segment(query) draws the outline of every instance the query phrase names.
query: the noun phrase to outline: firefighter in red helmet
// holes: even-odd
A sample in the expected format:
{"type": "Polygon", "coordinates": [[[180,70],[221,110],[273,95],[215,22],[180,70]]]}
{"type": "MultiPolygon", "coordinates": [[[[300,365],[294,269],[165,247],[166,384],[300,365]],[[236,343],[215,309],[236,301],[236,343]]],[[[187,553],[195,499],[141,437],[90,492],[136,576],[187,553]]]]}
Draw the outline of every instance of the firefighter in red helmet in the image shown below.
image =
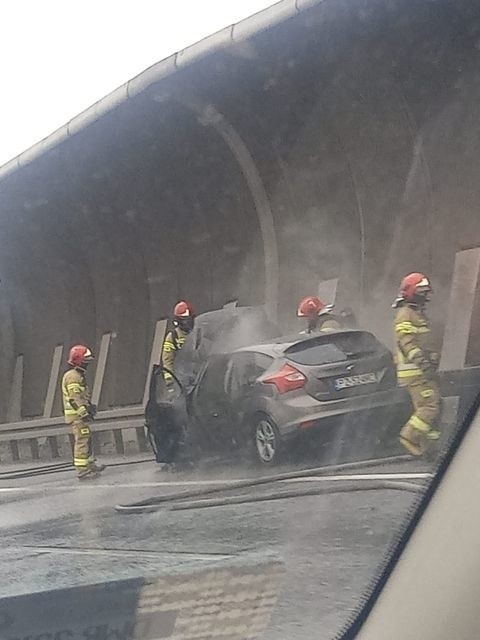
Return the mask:
{"type": "MultiPolygon", "coordinates": [[[[185,454],[187,450],[188,434],[184,426],[178,421],[178,417],[169,407],[164,407],[164,411],[159,422],[155,421],[151,429],[152,436],[155,444],[154,449],[156,460],[162,465],[161,469],[165,471],[177,471],[178,464],[187,466],[191,465],[185,454]]],[[[175,369],[177,355],[183,347],[188,336],[194,328],[195,313],[191,304],[185,301],[179,301],[174,308],[172,322],[173,328],[167,332],[163,345],[160,371],[162,371],[168,400],[167,404],[174,404],[180,390],[175,388],[173,374],[177,373],[175,369]]]]}
{"type": "Polygon", "coordinates": [[[440,392],[437,377],[437,370],[439,362],[439,356],[435,347],[429,321],[424,310],[432,290],[429,279],[422,273],[414,272],[403,278],[398,296],[393,306],[397,310],[394,323],[397,351],[397,373],[399,385],[407,387],[414,407],[414,412],[400,432],[400,442],[413,455],[422,455],[433,441],[437,441],[440,436],[437,426],[440,413],[440,392]]]}
{"type": "Polygon", "coordinates": [[[182,348],[188,335],[194,329],[195,313],[193,307],[189,302],[181,301],[175,305],[173,315],[173,329],[167,333],[163,344],[162,355],[162,363],[166,370],[164,373],[164,379],[167,385],[172,385],[173,379],[170,371],[175,373],[175,359],[177,354],[182,348]]]}
{"type": "Polygon", "coordinates": [[[310,334],[324,331],[341,329],[342,324],[338,318],[331,313],[333,305],[327,305],[320,300],[317,296],[306,296],[299,304],[297,311],[297,317],[307,318],[307,329],[302,333],[310,334]]]}
{"type": "Polygon", "coordinates": [[[62,391],[65,421],[71,425],[74,437],[74,464],[80,480],[96,477],[106,467],[96,464],[92,454],[91,430],[88,423],[94,420],[96,410],[90,399],[90,392],[86,380],[86,369],[94,357],[90,349],[84,345],[75,345],[70,350],[68,360],[69,368],[64,375],[62,381],[62,391]]]}

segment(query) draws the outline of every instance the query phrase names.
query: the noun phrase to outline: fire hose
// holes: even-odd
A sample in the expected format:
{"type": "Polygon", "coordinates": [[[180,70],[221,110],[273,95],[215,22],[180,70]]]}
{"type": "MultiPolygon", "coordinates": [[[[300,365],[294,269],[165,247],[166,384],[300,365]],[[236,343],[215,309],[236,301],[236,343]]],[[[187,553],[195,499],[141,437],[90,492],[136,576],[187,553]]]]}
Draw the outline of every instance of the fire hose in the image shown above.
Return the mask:
{"type": "Polygon", "coordinates": [[[410,458],[409,456],[395,456],[377,460],[369,460],[312,468],[304,470],[276,474],[248,480],[240,480],[232,483],[199,489],[195,489],[157,496],[133,503],[122,505],[116,505],[115,510],[120,513],[127,514],[150,513],[161,509],[176,510],[181,510],[205,507],[224,506],[231,504],[238,504],[313,495],[323,495],[329,493],[340,493],[369,490],[393,490],[410,491],[416,493],[423,491],[423,485],[411,482],[401,482],[392,480],[366,479],[354,482],[348,479],[338,480],[328,486],[279,492],[270,494],[230,496],[207,500],[203,498],[215,494],[254,488],[264,485],[285,481],[318,476],[324,477],[326,481],[329,476],[343,472],[364,468],[376,464],[386,464],[397,463],[410,458]],[[193,498],[199,498],[199,500],[189,500],[193,498]]]}

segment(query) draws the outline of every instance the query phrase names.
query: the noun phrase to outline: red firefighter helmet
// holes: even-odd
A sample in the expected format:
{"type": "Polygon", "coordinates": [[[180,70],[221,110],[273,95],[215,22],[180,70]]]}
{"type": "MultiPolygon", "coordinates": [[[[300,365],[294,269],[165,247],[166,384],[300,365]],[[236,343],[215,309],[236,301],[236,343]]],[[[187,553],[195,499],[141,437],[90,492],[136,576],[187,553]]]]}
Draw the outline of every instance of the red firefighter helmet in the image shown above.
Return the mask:
{"type": "Polygon", "coordinates": [[[307,296],[300,302],[298,307],[297,314],[298,317],[302,317],[313,318],[319,316],[323,312],[327,310],[327,306],[316,296],[307,296]]]}
{"type": "Polygon", "coordinates": [[[400,297],[407,302],[413,302],[428,301],[428,294],[432,292],[432,288],[429,280],[423,273],[417,272],[413,272],[404,277],[400,286],[400,297]]]}
{"type": "Polygon", "coordinates": [[[184,331],[188,333],[191,332],[194,326],[195,314],[194,310],[191,304],[185,301],[180,301],[175,305],[174,310],[174,324],[179,327],[184,331]]]}
{"type": "Polygon", "coordinates": [[[184,301],[180,301],[175,305],[174,310],[174,318],[183,318],[194,317],[195,313],[191,304],[184,301]]]}
{"type": "Polygon", "coordinates": [[[90,349],[84,345],[75,345],[70,349],[69,356],[67,361],[69,365],[76,367],[80,367],[84,366],[90,362],[94,359],[94,357],[90,349]]]}

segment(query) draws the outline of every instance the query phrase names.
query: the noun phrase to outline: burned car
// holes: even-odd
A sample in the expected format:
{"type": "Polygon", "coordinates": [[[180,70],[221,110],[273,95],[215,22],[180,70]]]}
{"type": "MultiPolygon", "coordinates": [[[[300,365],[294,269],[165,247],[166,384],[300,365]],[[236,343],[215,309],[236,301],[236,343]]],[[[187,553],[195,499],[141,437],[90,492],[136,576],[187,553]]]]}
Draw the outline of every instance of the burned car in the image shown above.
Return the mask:
{"type": "MultiPolygon", "coordinates": [[[[315,335],[276,336],[255,341],[254,325],[258,329],[263,323],[252,323],[253,316],[240,310],[235,317],[214,317],[219,339],[215,339],[215,330],[207,318],[200,318],[198,331],[182,355],[182,366],[177,378],[183,391],[168,408],[191,436],[198,455],[227,457],[247,454],[265,465],[273,465],[282,459],[297,443],[313,433],[321,439],[323,435],[342,432],[344,440],[358,445],[379,438],[385,430],[386,421],[397,420],[396,429],[410,408],[408,396],[397,385],[395,368],[390,351],[369,332],[357,330],[330,331],[315,335]]],[[[273,334],[277,329],[270,325],[273,334]]]]}

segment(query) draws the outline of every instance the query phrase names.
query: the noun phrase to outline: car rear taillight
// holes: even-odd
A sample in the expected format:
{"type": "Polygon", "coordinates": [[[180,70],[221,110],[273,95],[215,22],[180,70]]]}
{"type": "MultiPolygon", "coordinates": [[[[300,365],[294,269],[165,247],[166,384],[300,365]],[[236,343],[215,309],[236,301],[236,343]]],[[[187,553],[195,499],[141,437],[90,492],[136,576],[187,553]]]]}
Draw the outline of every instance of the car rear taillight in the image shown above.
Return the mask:
{"type": "Polygon", "coordinates": [[[286,363],[280,370],[263,379],[262,382],[268,384],[273,384],[277,387],[278,392],[282,394],[291,391],[302,388],[305,384],[307,380],[303,373],[294,367],[286,363]]]}

